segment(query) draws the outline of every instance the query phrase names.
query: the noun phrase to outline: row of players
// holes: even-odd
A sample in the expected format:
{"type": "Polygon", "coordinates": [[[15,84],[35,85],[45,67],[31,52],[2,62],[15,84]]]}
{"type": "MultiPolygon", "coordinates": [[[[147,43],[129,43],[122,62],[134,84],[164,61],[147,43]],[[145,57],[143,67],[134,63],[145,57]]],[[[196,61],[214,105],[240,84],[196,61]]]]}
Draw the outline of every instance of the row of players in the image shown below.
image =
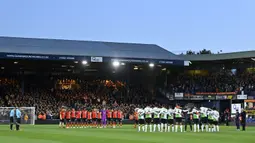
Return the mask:
{"type": "Polygon", "coordinates": [[[155,132],[158,127],[158,132],[170,132],[170,128],[172,132],[178,132],[178,128],[179,126],[181,132],[183,132],[183,120],[185,124],[185,131],[186,133],[188,123],[190,126],[191,131],[193,125],[194,132],[199,132],[201,128],[202,132],[206,131],[207,132],[219,132],[219,124],[218,126],[219,118],[219,112],[215,109],[216,108],[212,109],[206,107],[202,107],[198,110],[196,107],[188,109],[182,109],[182,108],[178,106],[173,109],[171,107],[170,109],[154,107],[155,108],[147,107],[143,109],[141,108],[136,108],[135,111],[136,115],[136,119],[138,126],[138,132],[142,131],[147,132],[148,127],[150,128],[149,132],[155,132]]]}
{"type": "Polygon", "coordinates": [[[101,110],[97,109],[89,110],[83,109],[85,110],[77,110],[73,109],[71,110],[67,110],[64,108],[62,108],[60,112],[60,121],[59,126],[65,128],[77,128],[96,127],[101,127],[105,128],[107,127],[111,127],[115,128],[116,126],[121,127],[122,125],[123,113],[121,110],[117,109],[113,109],[106,110],[105,108],[101,110]]]}

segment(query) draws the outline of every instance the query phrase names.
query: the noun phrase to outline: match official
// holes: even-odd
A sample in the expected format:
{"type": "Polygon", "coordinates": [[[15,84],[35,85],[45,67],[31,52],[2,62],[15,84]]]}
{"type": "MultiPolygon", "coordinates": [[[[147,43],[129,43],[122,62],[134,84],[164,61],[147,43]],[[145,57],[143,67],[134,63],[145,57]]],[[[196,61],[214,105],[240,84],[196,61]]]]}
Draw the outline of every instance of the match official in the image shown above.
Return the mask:
{"type": "Polygon", "coordinates": [[[16,109],[16,113],[15,111],[16,117],[16,130],[19,131],[20,130],[21,118],[21,112],[17,107],[16,109]]]}
{"type": "Polygon", "coordinates": [[[15,110],[15,108],[11,110],[10,113],[10,130],[13,130],[14,118],[16,108],[15,110]]]}
{"type": "Polygon", "coordinates": [[[241,114],[241,119],[242,131],[245,131],[246,129],[246,112],[243,108],[241,114]]]}
{"type": "Polygon", "coordinates": [[[240,129],[240,114],[238,110],[236,110],[235,123],[236,121],[236,127],[239,132],[240,129]]]}

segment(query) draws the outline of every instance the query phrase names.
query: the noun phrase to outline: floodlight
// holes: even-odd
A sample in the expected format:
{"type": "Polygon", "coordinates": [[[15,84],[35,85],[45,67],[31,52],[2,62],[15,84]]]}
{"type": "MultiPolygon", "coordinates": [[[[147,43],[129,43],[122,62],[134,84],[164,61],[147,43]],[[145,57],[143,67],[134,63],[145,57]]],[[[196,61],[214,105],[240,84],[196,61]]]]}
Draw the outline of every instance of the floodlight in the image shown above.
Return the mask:
{"type": "Polygon", "coordinates": [[[150,67],[154,67],[154,63],[150,63],[149,66],[150,67]]]}
{"type": "Polygon", "coordinates": [[[121,65],[125,65],[125,63],[121,63],[121,65]]]}
{"type": "Polygon", "coordinates": [[[83,62],[82,60],[82,64],[85,65],[88,63],[85,59],[83,62]]]}
{"type": "Polygon", "coordinates": [[[79,61],[74,61],[75,64],[79,63],[77,62],[79,61]]]}
{"type": "Polygon", "coordinates": [[[15,60],[14,64],[18,64],[17,60],[16,62],[15,60]]]}
{"type": "Polygon", "coordinates": [[[114,67],[117,67],[121,64],[117,61],[115,61],[112,63],[114,67]]]}

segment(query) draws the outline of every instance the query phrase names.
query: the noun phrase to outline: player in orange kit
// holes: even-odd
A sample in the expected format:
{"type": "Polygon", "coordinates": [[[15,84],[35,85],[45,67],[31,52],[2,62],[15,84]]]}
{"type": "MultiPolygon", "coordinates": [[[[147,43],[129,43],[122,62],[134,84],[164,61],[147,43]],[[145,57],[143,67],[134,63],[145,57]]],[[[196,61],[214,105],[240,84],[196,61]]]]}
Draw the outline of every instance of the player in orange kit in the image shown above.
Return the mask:
{"type": "Polygon", "coordinates": [[[134,119],[135,123],[134,124],[134,128],[136,128],[138,124],[138,114],[137,110],[139,109],[135,109],[134,115],[134,119]]]}
{"type": "Polygon", "coordinates": [[[113,121],[112,119],[113,124],[113,128],[115,128],[117,124],[118,119],[117,114],[118,116],[117,112],[118,113],[116,109],[115,109],[112,114],[113,116],[113,121]]]}
{"type": "Polygon", "coordinates": [[[77,111],[76,112],[76,127],[79,128],[81,127],[81,111],[79,110],[77,111]]]}
{"type": "Polygon", "coordinates": [[[71,118],[71,114],[70,110],[67,110],[66,113],[66,128],[69,128],[70,126],[71,118]]]}
{"type": "Polygon", "coordinates": [[[71,112],[71,128],[74,128],[75,127],[76,117],[76,112],[74,108],[73,108],[71,112]]]}
{"type": "Polygon", "coordinates": [[[96,109],[93,109],[92,114],[92,118],[93,124],[92,122],[93,125],[91,126],[96,127],[97,125],[97,113],[96,109]]]}
{"type": "Polygon", "coordinates": [[[119,109],[117,112],[118,126],[121,127],[122,127],[122,122],[123,114],[121,110],[119,109]]]}
{"type": "Polygon", "coordinates": [[[108,110],[107,111],[107,124],[108,128],[110,125],[112,128],[112,110],[110,109],[108,110]]]}
{"type": "Polygon", "coordinates": [[[65,117],[66,115],[65,110],[63,107],[60,112],[60,120],[59,127],[64,128],[65,126],[65,117]]]}
{"type": "Polygon", "coordinates": [[[102,127],[102,112],[99,110],[97,113],[97,125],[98,129],[100,127],[102,127]]]}
{"type": "Polygon", "coordinates": [[[82,127],[84,128],[85,127],[86,129],[87,123],[87,112],[85,108],[83,111],[82,109],[82,127]]]}
{"type": "Polygon", "coordinates": [[[89,110],[87,113],[87,126],[90,127],[91,127],[92,119],[92,112],[89,110]]]}

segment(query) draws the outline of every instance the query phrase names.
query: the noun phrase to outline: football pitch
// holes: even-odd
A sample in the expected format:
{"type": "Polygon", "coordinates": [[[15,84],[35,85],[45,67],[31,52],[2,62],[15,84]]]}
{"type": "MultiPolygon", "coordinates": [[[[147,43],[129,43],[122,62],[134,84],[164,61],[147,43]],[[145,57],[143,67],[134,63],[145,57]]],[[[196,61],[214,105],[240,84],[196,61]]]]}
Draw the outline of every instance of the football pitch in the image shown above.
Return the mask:
{"type": "Polygon", "coordinates": [[[118,128],[113,129],[111,128],[104,129],[100,128],[72,129],[64,129],[60,128],[56,125],[37,125],[33,126],[29,125],[23,126],[21,131],[10,131],[8,126],[4,125],[0,125],[0,142],[3,143],[171,143],[169,142],[176,143],[221,143],[219,142],[229,143],[254,142],[255,136],[255,127],[248,127],[246,132],[238,131],[235,130],[235,127],[229,127],[221,126],[220,129],[221,131],[217,133],[194,133],[190,132],[182,133],[162,133],[158,132],[152,133],[137,132],[132,126],[128,125],[118,128]]]}

